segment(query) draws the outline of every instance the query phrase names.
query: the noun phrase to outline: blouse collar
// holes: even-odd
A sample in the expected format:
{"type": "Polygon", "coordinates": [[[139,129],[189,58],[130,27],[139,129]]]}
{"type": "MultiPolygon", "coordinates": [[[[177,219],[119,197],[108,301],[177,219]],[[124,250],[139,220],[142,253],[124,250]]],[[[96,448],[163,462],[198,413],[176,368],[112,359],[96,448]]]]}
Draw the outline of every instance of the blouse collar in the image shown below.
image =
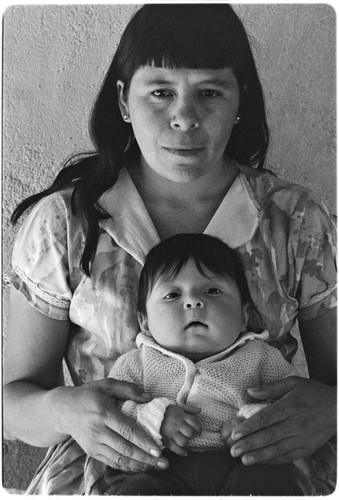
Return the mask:
{"type": "Polygon", "coordinates": [[[258,203],[256,202],[251,188],[243,172],[240,170],[238,174],[204,232],[212,236],[216,236],[227,244],[230,248],[237,248],[246,243],[252,238],[258,226],[261,213],[258,203]]]}
{"type": "MultiPolygon", "coordinates": [[[[140,264],[144,263],[145,257],[149,250],[160,241],[158,234],[137,189],[132,180],[127,170],[125,168],[120,171],[117,182],[99,198],[99,204],[111,217],[101,220],[99,224],[114,240],[118,245],[134,257],[140,264]]],[[[260,217],[260,209],[254,198],[253,193],[244,173],[240,170],[229,190],[203,233],[218,237],[232,248],[236,248],[244,244],[251,239],[258,226],[260,217]]]]}
{"type": "Polygon", "coordinates": [[[99,199],[99,204],[111,217],[101,220],[99,224],[113,239],[118,245],[134,257],[139,263],[143,264],[146,255],[151,248],[161,241],[159,237],[153,223],[140,195],[127,170],[124,168],[120,171],[118,179],[112,188],[105,192],[99,199]]]}

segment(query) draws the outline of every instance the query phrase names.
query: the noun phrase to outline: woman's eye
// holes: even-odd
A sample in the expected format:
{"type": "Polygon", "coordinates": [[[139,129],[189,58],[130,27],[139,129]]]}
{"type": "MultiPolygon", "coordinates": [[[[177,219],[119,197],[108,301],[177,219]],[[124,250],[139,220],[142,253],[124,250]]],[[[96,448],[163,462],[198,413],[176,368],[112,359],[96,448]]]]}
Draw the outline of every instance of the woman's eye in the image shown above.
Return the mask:
{"type": "Polygon", "coordinates": [[[152,91],[151,95],[158,98],[169,97],[172,95],[171,91],[166,90],[162,89],[160,89],[152,91]]]}
{"type": "Polygon", "coordinates": [[[167,294],[164,298],[165,300],[169,300],[177,298],[181,295],[180,294],[179,292],[171,292],[167,294]]]}
{"type": "Polygon", "coordinates": [[[201,94],[205,97],[216,97],[220,95],[221,94],[217,91],[212,89],[205,89],[207,90],[203,90],[201,94]]]}
{"type": "Polygon", "coordinates": [[[212,287],[212,288],[207,289],[206,292],[209,295],[218,295],[222,293],[220,289],[212,287]]]}

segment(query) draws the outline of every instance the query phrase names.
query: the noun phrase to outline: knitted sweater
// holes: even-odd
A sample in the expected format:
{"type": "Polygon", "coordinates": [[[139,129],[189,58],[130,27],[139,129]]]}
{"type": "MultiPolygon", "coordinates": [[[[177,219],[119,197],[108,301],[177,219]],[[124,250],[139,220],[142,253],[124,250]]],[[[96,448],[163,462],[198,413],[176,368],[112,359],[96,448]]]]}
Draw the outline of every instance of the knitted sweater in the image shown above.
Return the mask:
{"type": "Polygon", "coordinates": [[[224,351],[195,363],[184,356],[166,350],[144,333],[139,334],[136,341],[139,348],[120,357],[109,374],[112,378],[134,382],[155,398],[149,403],[141,404],[130,401],[121,402],[120,407],[125,414],[133,418],[163,447],[160,431],[166,408],[172,404],[191,404],[201,408],[201,413],[196,416],[202,428],[202,435],[192,438],[187,449],[193,451],[200,451],[212,449],[224,449],[220,436],[222,425],[237,414],[238,410],[252,401],[247,393],[247,387],[256,386],[297,374],[289,363],[283,358],[279,351],[264,342],[268,337],[268,332],[264,331],[260,335],[248,332],[242,335],[234,344],[224,351]]]}

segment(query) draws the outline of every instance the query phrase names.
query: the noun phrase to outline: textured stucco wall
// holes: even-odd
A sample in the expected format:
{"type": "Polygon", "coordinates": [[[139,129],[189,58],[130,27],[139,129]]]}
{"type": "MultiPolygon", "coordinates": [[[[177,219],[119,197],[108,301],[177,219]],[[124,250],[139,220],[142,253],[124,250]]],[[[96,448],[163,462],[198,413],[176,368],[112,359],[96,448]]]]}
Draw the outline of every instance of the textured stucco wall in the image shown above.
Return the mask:
{"type": "MultiPolygon", "coordinates": [[[[9,224],[9,217],[14,207],[22,198],[47,186],[54,177],[64,159],[73,153],[92,149],[87,129],[92,103],[108,66],[120,35],[132,13],[139,7],[135,4],[91,5],[61,5],[26,5],[9,7],[4,13],[3,64],[3,255],[4,271],[8,267],[15,231],[9,224]]],[[[265,92],[271,136],[269,163],[275,172],[291,180],[311,187],[325,200],[334,213],[336,208],[335,127],[335,13],[332,7],[322,4],[240,4],[235,6],[249,33],[265,92]]],[[[24,446],[14,442],[4,458],[5,483],[7,488],[22,488],[29,481],[32,471],[31,461],[27,462],[24,446]]],[[[4,296],[4,315],[6,319],[7,292],[4,296]]],[[[39,461],[40,451],[31,455],[39,461]]]]}

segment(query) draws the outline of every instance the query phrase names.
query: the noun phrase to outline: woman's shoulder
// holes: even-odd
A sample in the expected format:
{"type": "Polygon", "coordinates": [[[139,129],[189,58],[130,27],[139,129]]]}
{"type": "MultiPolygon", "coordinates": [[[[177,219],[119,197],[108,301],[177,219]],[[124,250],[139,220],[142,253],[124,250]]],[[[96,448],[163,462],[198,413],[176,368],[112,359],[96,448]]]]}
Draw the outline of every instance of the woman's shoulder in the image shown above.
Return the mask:
{"type": "Polygon", "coordinates": [[[311,189],[301,185],[282,178],[277,175],[271,170],[268,169],[260,171],[250,167],[241,167],[241,171],[247,182],[252,194],[256,201],[263,210],[269,210],[277,207],[289,213],[298,212],[304,212],[307,205],[311,205],[314,207],[321,207],[321,210],[327,210],[324,204],[315,194],[311,189]]]}
{"type": "Polygon", "coordinates": [[[52,210],[62,213],[68,213],[72,211],[72,201],[73,187],[68,187],[45,196],[35,203],[29,213],[48,211],[52,210]]]}
{"type": "Polygon", "coordinates": [[[70,254],[72,254],[77,262],[80,257],[86,236],[86,224],[83,215],[73,210],[72,201],[72,188],[67,188],[48,195],[41,199],[31,208],[21,223],[16,236],[13,249],[13,265],[20,267],[31,268],[31,263],[32,255],[43,257],[47,261],[50,257],[51,263],[56,256],[61,259],[70,254]],[[54,248],[54,253],[46,250],[54,248]]]}
{"type": "Polygon", "coordinates": [[[24,219],[22,226],[27,228],[30,227],[32,228],[38,224],[41,229],[45,227],[45,231],[56,233],[57,228],[63,227],[66,232],[70,225],[72,229],[76,227],[85,229],[85,218],[77,208],[75,198],[73,202],[73,187],[68,187],[45,196],[31,207],[24,219]]]}
{"type": "Polygon", "coordinates": [[[241,171],[246,178],[253,190],[257,193],[266,194],[266,196],[271,196],[280,191],[289,191],[298,195],[313,195],[313,191],[306,187],[288,180],[281,177],[271,168],[266,168],[262,170],[258,170],[252,167],[240,166],[241,171]]]}

